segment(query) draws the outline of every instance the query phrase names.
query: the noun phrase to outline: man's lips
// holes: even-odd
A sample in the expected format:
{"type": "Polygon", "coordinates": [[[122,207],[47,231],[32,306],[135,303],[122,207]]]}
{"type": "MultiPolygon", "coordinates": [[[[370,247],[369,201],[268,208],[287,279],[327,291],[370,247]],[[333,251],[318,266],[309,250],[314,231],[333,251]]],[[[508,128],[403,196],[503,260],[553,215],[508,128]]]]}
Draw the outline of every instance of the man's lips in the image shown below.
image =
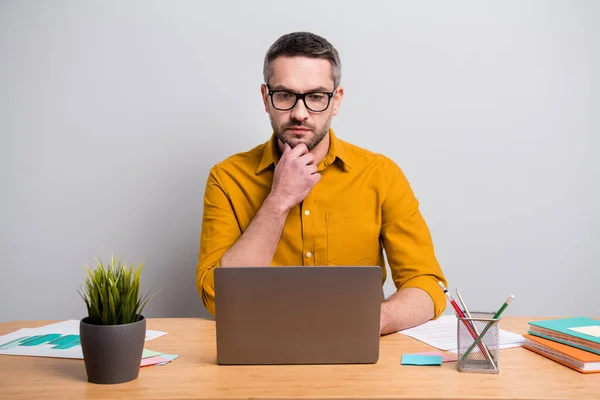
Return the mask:
{"type": "Polygon", "coordinates": [[[310,131],[310,129],[305,127],[287,127],[286,130],[302,132],[303,131],[310,131]]]}

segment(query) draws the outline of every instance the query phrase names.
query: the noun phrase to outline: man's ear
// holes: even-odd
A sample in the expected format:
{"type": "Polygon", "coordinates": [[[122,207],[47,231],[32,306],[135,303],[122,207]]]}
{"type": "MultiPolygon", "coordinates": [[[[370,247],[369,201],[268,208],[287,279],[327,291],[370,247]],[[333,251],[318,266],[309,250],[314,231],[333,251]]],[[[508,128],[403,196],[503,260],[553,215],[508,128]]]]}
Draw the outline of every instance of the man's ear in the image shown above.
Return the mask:
{"type": "Polygon", "coordinates": [[[340,106],[343,98],[344,92],[344,88],[340,85],[336,90],[336,92],[332,99],[333,101],[333,107],[334,105],[333,114],[334,116],[337,115],[340,106]]]}
{"type": "Polygon", "coordinates": [[[261,87],[261,93],[265,109],[265,110],[268,114],[270,110],[269,107],[269,102],[268,100],[269,96],[267,90],[266,84],[262,84],[261,87]]]}

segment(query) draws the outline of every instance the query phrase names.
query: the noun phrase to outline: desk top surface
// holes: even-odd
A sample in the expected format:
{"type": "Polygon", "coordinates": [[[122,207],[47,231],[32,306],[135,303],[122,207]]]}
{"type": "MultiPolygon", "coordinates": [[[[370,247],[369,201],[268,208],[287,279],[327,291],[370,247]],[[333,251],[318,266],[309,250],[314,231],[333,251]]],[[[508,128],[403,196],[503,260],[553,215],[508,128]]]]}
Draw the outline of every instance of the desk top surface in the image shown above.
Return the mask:
{"type": "MultiPolygon", "coordinates": [[[[142,367],[138,380],[116,385],[100,385],[87,383],[83,360],[0,355],[0,398],[22,399],[27,398],[98,399],[117,398],[140,399],[188,399],[196,398],[233,399],[252,398],[259,399],[284,398],[427,399],[600,399],[600,374],[582,374],[523,348],[501,349],[500,360],[500,373],[496,375],[465,373],[457,372],[455,362],[445,363],[440,367],[417,367],[400,365],[401,354],[435,350],[429,346],[405,335],[393,334],[381,338],[379,361],[375,364],[361,365],[226,366],[216,365],[215,321],[201,319],[187,318],[182,319],[148,319],[147,329],[166,331],[167,335],[147,342],[146,347],[162,352],[182,355],[178,359],[164,366],[142,367]]],[[[521,334],[527,331],[527,321],[542,318],[506,317],[501,322],[501,328],[521,334]]],[[[0,336],[23,328],[42,326],[57,321],[18,321],[0,324],[0,336]]]]}

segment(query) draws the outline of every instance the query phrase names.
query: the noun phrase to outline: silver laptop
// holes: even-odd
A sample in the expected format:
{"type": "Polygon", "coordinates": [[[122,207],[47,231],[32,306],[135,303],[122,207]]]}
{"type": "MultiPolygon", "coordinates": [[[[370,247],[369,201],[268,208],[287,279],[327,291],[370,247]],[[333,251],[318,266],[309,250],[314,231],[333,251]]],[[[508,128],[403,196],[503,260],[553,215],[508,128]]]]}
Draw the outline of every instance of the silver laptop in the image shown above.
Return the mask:
{"type": "Polygon", "coordinates": [[[303,267],[220,267],[215,270],[217,364],[325,364],[376,363],[379,357],[380,325],[380,310],[382,298],[382,275],[380,266],[359,266],[343,267],[337,266],[303,267]]]}

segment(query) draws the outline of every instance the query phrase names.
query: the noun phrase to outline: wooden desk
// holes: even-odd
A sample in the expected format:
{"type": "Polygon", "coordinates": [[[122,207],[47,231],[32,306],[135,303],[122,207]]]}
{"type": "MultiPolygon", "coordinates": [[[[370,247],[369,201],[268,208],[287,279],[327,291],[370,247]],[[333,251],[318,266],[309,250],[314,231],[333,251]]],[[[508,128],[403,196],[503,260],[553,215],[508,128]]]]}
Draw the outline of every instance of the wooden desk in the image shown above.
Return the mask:
{"type": "MultiPolygon", "coordinates": [[[[400,365],[401,354],[431,350],[429,346],[403,335],[395,334],[382,337],[378,364],[367,365],[236,366],[220,366],[216,364],[215,321],[199,319],[148,319],[148,328],[169,332],[166,336],[147,342],[147,348],[168,353],[181,354],[180,358],[164,366],[143,367],[137,380],[119,385],[100,385],[87,383],[83,360],[59,359],[0,355],[0,398],[19,399],[41,398],[56,399],[185,399],[200,398],[223,399],[257,398],[264,399],[280,398],[430,399],[600,399],[600,374],[581,374],[523,348],[501,350],[500,361],[501,372],[497,375],[458,373],[455,363],[444,363],[442,367],[415,367],[400,365]]],[[[42,326],[57,321],[22,321],[0,324],[0,336],[21,328],[42,326]]],[[[536,318],[507,318],[501,321],[501,328],[519,333],[525,333],[528,321],[536,318]]]]}

